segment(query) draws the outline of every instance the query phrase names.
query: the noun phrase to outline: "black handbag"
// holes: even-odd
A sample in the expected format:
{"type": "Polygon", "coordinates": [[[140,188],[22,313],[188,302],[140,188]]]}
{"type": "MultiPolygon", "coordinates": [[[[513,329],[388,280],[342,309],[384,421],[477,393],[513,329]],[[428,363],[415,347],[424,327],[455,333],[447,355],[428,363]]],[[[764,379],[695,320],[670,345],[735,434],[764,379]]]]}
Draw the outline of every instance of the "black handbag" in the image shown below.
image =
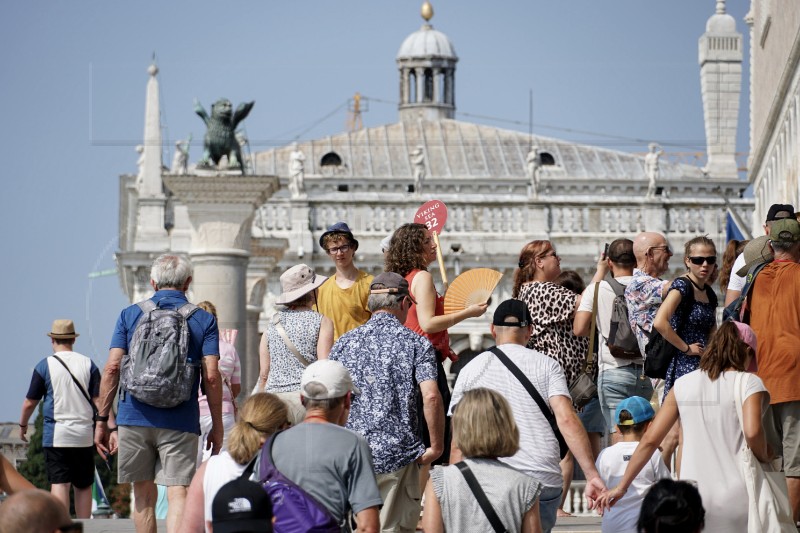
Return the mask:
{"type": "MultiPolygon", "coordinates": [[[[665,379],[669,366],[677,349],[654,328],[649,335],[649,340],[645,350],[644,367],[644,374],[650,378],[665,379]]],[[[685,323],[691,311],[694,301],[694,290],[689,290],[686,298],[679,304],[682,310],[678,327],[685,323]]],[[[689,282],[687,278],[683,277],[677,279],[685,279],[689,282]]]]}
{"type": "Polygon", "coordinates": [[[597,314],[598,298],[600,282],[595,284],[593,305],[592,310],[588,352],[581,370],[576,377],[573,382],[569,384],[569,392],[575,405],[580,410],[598,395],[596,383],[592,376],[592,364],[595,353],[596,318],[597,314]]]}

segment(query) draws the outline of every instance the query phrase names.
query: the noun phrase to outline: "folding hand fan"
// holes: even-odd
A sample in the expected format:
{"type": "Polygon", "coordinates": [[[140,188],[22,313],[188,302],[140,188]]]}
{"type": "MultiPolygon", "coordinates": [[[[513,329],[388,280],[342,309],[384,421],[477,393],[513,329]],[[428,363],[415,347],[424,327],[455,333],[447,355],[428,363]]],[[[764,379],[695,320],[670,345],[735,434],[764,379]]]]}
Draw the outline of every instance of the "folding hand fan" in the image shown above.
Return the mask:
{"type": "Polygon", "coordinates": [[[487,268],[475,268],[467,271],[458,276],[450,285],[444,297],[444,314],[450,314],[462,310],[473,304],[483,303],[487,302],[503,275],[501,272],[487,268]]]}

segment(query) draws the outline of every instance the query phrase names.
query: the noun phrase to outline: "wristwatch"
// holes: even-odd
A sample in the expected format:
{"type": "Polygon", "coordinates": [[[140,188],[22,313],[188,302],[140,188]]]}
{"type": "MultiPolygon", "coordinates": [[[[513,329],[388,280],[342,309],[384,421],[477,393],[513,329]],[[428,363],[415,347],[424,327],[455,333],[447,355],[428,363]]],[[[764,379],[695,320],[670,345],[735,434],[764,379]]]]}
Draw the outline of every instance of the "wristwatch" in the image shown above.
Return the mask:
{"type": "Polygon", "coordinates": [[[96,422],[106,422],[109,420],[109,416],[102,416],[98,414],[96,414],[95,416],[94,414],[93,420],[96,422]]]}

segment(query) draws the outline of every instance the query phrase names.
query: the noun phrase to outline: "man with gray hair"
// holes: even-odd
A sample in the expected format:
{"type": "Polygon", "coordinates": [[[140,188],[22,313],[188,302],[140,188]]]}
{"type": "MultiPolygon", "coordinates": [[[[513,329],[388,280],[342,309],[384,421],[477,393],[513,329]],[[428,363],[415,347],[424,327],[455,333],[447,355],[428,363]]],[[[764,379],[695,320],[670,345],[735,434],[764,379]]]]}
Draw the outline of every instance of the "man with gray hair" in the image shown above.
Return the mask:
{"type": "Polygon", "coordinates": [[[800,389],[797,385],[800,380],[800,289],[800,225],[794,217],[774,221],[769,234],[769,245],[775,260],[764,266],[755,279],[748,300],[750,315],[750,324],[758,339],[757,360],[757,373],[769,392],[773,418],[783,449],[774,450],[777,455],[782,455],[790,500],[796,521],[800,520],[800,389]]]}
{"type": "MultiPolygon", "coordinates": [[[[176,531],[180,521],[187,490],[196,469],[197,437],[200,433],[198,395],[200,379],[194,371],[175,376],[173,389],[188,381],[186,399],[173,406],[155,406],[153,400],[137,392],[134,396],[132,382],[123,380],[119,397],[117,419],[119,438],[118,479],[120,483],[133,483],[135,505],[132,511],[137,533],[156,533],[155,505],[157,498],[156,483],[167,486],[168,509],[167,532],[176,531]]],[[[99,453],[104,456],[115,453],[117,441],[108,433],[107,420],[120,383],[121,372],[130,366],[132,358],[143,353],[134,341],[145,335],[140,327],[163,322],[152,322],[154,317],[180,314],[185,320],[176,319],[176,328],[188,327],[188,341],[185,366],[201,369],[202,380],[212,419],[212,426],[207,443],[214,455],[218,452],[223,440],[223,428],[221,412],[221,379],[218,368],[219,350],[217,322],[212,315],[188,302],[185,294],[192,280],[192,267],[186,257],[164,254],[155,259],[151,271],[151,286],[156,292],[150,299],[128,307],[119,316],[111,342],[109,356],[101,380],[95,441],[99,453]]],[[[151,368],[143,368],[147,362],[137,360],[134,365],[138,377],[151,368]]],[[[163,337],[173,333],[178,339],[186,329],[163,331],[163,337]]],[[[172,391],[160,386],[159,392],[165,396],[172,391]]],[[[170,348],[164,344],[162,354],[170,348]]]]}
{"type": "Polygon", "coordinates": [[[406,280],[397,273],[386,272],[375,277],[370,287],[368,306],[373,315],[367,323],[343,335],[332,347],[329,358],[341,362],[350,372],[361,393],[353,399],[347,426],[363,436],[369,444],[381,497],[384,503],[380,515],[382,531],[414,531],[419,520],[421,493],[419,478],[419,465],[428,464],[441,455],[443,448],[444,409],[437,385],[437,369],[434,349],[428,340],[403,326],[413,300],[406,280]],[[426,449],[419,437],[417,418],[417,387],[421,391],[425,421],[431,436],[431,445],[426,449]]]}
{"type": "MultiPolygon", "coordinates": [[[[272,460],[277,470],[304,490],[329,511],[338,524],[345,524],[349,511],[353,512],[357,525],[356,532],[377,532],[379,528],[379,507],[382,502],[373,471],[369,445],[361,435],[344,428],[353,397],[361,392],[353,383],[349,372],[341,363],[330,360],[319,360],[307,366],[302,375],[300,393],[306,412],[303,422],[274,436],[265,446],[271,445],[272,460]]],[[[278,520],[275,525],[277,530],[290,526],[278,520]]]]}

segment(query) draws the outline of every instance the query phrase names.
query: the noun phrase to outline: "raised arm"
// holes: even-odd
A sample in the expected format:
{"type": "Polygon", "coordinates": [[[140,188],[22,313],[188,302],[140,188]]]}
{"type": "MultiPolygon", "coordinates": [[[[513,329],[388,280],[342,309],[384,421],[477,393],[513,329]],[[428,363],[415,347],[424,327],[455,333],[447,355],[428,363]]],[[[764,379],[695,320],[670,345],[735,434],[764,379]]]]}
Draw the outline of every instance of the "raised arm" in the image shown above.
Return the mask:
{"type": "Polygon", "coordinates": [[[436,316],[435,311],[436,300],[437,296],[432,276],[429,272],[421,271],[414,278],[411,285],[411,292],[417,303],[417,318],[421,328],[424,332],[429,334],[443,331],[468,318],[483,316],[489,304],[474,304],[462,310],[452,314],[436,316]]]}
{"type": "MultiPolygon", "coordinates": [[[[702,355],[702,346],[697,343],[689,345],[675,332],[670,323],[670,319],[678,308],[681,302],[681,294],[677,289],[669,292],[659,308],[653,323],[653,327],[671,344],[680,351],[688,355],[698,356],[702,355]]],[[[694,290],[690,286],[689,290],[694,290]]]]}

